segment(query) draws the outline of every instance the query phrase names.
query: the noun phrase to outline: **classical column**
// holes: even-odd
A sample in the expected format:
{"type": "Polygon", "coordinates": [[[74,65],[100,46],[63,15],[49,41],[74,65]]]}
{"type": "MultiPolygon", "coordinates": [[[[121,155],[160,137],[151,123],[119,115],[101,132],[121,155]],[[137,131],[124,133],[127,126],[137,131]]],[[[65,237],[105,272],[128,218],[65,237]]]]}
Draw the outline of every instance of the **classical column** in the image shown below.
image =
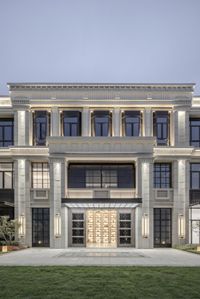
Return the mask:
{"type": "Polygon", "coordinates": [[[173,178],[174,196],[173,208],[172,219],[172,245],[188,243],[189,239],[189,202],[189,161],[185,159],[179,159],[178,161],[174,161],[173,165],[174,175],[173,174],[174,180],[173,178]]]}
{"type": "Polygon", "coordinates": [[[25,159],[18,159],[14,161],[15,178],[14,187],[14,192],[15,214],[15,219],[17,219],[20,225],[17,232],[17,238],[21,244],[25,244],[31,246],[31,222],[30,195],[30,162],[25,159]]]}
{"type": "Polygon", "coordinates": [[[52,136],[59,136],[60,134],[60,115],[58,107],[52,107],[51,116],[51,128],[52,136]]]}
{"type": "Polygon", "coordinates": [[[91,116],[90,109],[88,107],[84,107],[82,113],[82,136],[91,136],[91,116]]]}
{"type": "Polygon", "coordinates": [[[26,145],[26,110],[24,109],[20,110],[16,110],[14,113],[14,144],[17,146],[22,146],[26,145]]]}
{"type": "Polygon", "coordinates": [[[121,134],[120,135],[121,121],[121,116],[120,109],[118,108],[114,108],[112,114],[112,128],[113,136],[120,136],[121,134]]]}
{"type": "Polygon", "coordinates": [[[175,123],[174,127],[175,133],[175,146],[180,147],[184,147],[189,146],[189,112],[185,110],[180,110],[175,113],[175,123]]]}
{"type": "Polygon", "coordinates": [[[143,136],[153,136],[153,114],[151,108],[145,108],[143,112],[143,136]]]}
{"type": "Polygon", "coordinates": [[[62,193],[61,189],[62,181],[61,176],[62,170],[61,172],[62,166],[62,160],[58,159],[50,159],[50,237],[50,246],[53,248],[61,248],[61,236],[62,232],[61,221],[61,201],[62,193]]]}
{"type": "Polygon", "coordinates": [[[137,224],[137,230],[136,228],[138,238],[136,246],[139,248],[153,248],[153,207],[152,203],[153,195],[153,163],[151,159],[144,159],[146,160],[141,160],[141,178],[142,184],[141,188],[142,202],[142,206],[139,210],[138,208],[136,214],[137,224]]]}

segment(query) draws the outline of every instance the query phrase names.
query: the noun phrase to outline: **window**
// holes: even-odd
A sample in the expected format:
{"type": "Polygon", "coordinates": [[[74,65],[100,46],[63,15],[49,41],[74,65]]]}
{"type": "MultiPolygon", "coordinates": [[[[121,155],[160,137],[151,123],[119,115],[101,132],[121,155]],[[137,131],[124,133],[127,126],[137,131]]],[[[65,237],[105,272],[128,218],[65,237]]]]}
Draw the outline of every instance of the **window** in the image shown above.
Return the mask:
{"type": "Polygon", "coordinates": [[[190,145],[196,147],[200,147],[200,118],[191,118],[190,121],[190,145]]]}
{"type": "Polygon", "coordinates": [[[46,137],[50,135],[50,114],[46,111],[35,111],[33,119],[34,123],[33,124],[33,130],[34,130],[33,134],[34,138],[34,145],[45,146],[46,144],[46,137]]]}
{"type": "Polygon", "coordinates": [[[46,189],[50,188],[49,170],[49,166],[48,163],[39,163],[36,162],[32,163],[32,188],[37,189],[46,189]]]}
{"type": "Polygon", "coordinates": [[[190,166],[190,189],[200,189],[200,163],[191,163],[190,166]]]}
{"type": "Polygon", "coordinates": [[[134,165],[130,164],[121,165],[105,164],[102,165],[98,164],[70,164],[68,170],[68,184],[69,188],[135,188],[135,172],[134,165]]]}
{"type": "Polygon", "coordinates": [[[154,113],[154,136],[158,137],[157,138],[157,145],[169,145],[169,115],[167,111],[158,111],[154,113]]]}
{"type": "Polygon", "coordinates": [[[169,163],[155,163],[154,166],[154,188],[170,188],[172,187],[171,172],[171,164],[169,163]]]}
{"type": "Polygon", "coordinates": [[[72,213],[72,244],[75,245],[83,245],[85,240],[84,223],[84,214],[82,213],[72,213]]]}
{"type": "Polygon", "coordinates": [[[13,163],[0,163],[0,189],[13,189],[13,163]]]}
{"type": "Polygon", "coordinates": [[[78,111],[64,111],[62,115],[63,119],[62,118],[63,136],[80,136],[81,134],[81,113],[78,111]]]}
{"type": "Polygon", "coordinates": [[[119,244],[122,245],[130,245],[131,243],[131,224],[132,220],[131,213],[120,213],[119,216],[119,244]]]}
{"type": "Polygon", "coordinates": [[[171,222],[172,216],[172,212],[170,208],[154,208],[154,247],[171,247],[172,237],[172,220],[171,222]]]}
{"type": "Polygon", "coordinates": [[[126,136],[138,136],[140,135],[141,125],[141,120],[140,111],[125,111],[123,115],[123,135],[126,136]]]}
{"type": "Polygon", "coordinates": [[[14,133],[13,135],[14,124],[14,120],[12,119],[3,118],[5,119],[0,119],[0,147],[5,147],[12,146],[13,144],[13,139],[14,133]]]}
{"type": "Polygon", "coordinates": [[[112,119],[111,115],[109,111],[95,111],[92,116],[92,130],[93,136],[111,136],[112,134],[112,125],[111,121],[112,119]]]}

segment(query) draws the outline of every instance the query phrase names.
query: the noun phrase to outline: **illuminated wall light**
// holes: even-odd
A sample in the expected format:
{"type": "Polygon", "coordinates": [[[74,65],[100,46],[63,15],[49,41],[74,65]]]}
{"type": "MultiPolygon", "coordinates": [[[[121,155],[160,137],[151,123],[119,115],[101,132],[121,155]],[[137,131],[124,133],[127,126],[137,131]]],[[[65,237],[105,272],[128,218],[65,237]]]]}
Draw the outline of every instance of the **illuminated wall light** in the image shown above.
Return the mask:
{"type": "Polygon", "coordinates": [[[61,216],[58,212],[55,216],[55,236],[57,237],[61,237],[61,216]]]}
{"type": "Polygon", "coordinates": [[[185,221],[183,213],[182,215],[181,213],[178,217],[178,235],[180,239],[184,239],[185,237],[185,221]]]}
{"type": "Polygon", "coordinates": [[[20,237],[24,237],[25,235],[25,215],[23,214],[21,214],[19,218],[19,235],[20,237]]]}
{"type": "Polygon", "coordinates": [[[144,238],[148,238],[149,234],[149,219],[148,214],[145,213],[142,217],[142,237],[144,238]]]}

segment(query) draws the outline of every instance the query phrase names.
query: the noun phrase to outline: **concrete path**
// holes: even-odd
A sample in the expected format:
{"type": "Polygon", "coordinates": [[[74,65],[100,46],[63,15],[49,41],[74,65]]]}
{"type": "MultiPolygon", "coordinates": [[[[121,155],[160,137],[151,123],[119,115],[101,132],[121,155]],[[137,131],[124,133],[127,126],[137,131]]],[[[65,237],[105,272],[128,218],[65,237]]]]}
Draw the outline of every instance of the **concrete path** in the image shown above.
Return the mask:
{"type": "Polygon", "coordinates": [[[78,248],[62,249],[31,248],[23,250],[0,255],[0,266],[6,265],[15,266],[29,266],[64,265],[69,266],[73,265],[90,266],[96,265],[103,266],[200,266],[200,255],[185,252],[173,249],[129,249],[125,248],[119,249],[88,249],[84,248],[82,249],[78,248]]]}

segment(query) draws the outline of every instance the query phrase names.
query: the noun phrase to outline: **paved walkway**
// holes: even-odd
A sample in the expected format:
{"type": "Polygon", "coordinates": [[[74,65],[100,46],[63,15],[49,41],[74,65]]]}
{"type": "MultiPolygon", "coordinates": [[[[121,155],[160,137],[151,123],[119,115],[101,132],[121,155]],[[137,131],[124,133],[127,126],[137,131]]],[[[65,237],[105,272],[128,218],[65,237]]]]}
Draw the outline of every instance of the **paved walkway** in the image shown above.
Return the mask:
{"type": "Polygon", "coordinates": [[[173,249],[129,249],[125,248],[119,249],[93,249],[79,248],[61,249],[32,248],[0,255],[0,266],[7,265],[14,266],[19,266],[60,265],[64,265],[68,266],[83,265],[91,266],[95,265],[106,266],[128,266],[132,265],[137,266],[200,266],[200,255],[185,252],[173,249]]]}

